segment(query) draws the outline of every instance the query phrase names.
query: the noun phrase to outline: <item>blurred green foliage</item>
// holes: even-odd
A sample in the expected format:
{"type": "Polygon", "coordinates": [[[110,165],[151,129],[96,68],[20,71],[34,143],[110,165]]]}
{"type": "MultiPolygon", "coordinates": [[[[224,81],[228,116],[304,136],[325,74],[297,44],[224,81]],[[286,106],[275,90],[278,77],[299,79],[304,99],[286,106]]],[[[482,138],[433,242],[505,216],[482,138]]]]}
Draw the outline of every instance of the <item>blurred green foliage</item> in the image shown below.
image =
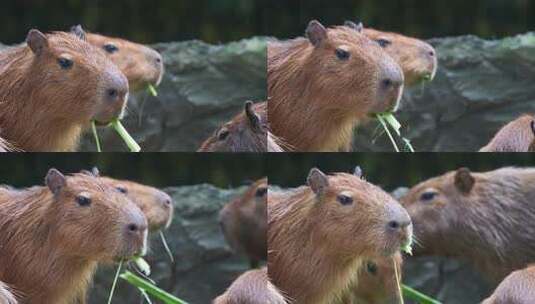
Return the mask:
{"type": "Polygon", "coordinates": [[[335,1],[315,0],[157,0],[150,1],[128,0],[2,0],[0,4],[0,41],[4,43],[17,43],[23,41],[29,28],[37,28],[43,31],[64,30],[75,24],[83,24],[87,30],[147,43],[199,39],[213,43],[226,42],[257,35],[270,35],[286,39],[302,34],[309,20],[318,19],[328,25],[341,24],[345,19],[362,20],[367,25],[386,30],[398,31],[424,38],[450,35],[473,34],[491,38],[521,33],[535,29],[535,0],[457,0],[439,1],[417,0],[339,0],[335,1]]]}

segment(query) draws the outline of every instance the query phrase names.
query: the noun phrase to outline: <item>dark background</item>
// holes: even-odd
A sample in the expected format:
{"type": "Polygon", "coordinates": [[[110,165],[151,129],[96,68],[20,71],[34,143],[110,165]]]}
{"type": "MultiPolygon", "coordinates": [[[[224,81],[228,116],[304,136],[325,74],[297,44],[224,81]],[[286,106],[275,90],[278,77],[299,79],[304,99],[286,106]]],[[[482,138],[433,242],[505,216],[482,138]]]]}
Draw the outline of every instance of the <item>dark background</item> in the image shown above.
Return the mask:
{"type": "Polygon", "coordinates": [[[483,172],[509,166],[523,167],[535,166],[535,155],[526,153],[508,154],[468,153],[418,153],[414,154],[404,153],[400,154],[390,153],[360,153],[358,154],[320,154],[270,155],[267,170],[270,184],[285,187],[297,187],[305,184],[306,178],[311,168],[316,167],[326,173],[343,172],[352,173],[357,165],[361,167],[366,178],[370,182],[381,186],[389,192],[399,187],[410,187],[424,180],[465,166],[476,172],[483,172]]]}
{"type": "Polygon", "coordinates": [[[418,0],[345,0],[330,1],[320,0],[162,0],[144,1],[122,0],[1,0],[0,5],[0,41],[4,43],[17,43],[23,41],[29,29],[33,27],[46,31],[68,29],[72,25],[81,23],[89,30],[115,36],[119,36],[146,43],[199,39],[213,43],[226,42],[257,35],[272,35],[282,38],[294,37],[303,33],[307,23],[312,19],[318,19],[329,25],[340,24],[347,19],[360,19],[367,25],[386,30],[398,31],[423,38],[467,34],[475,34],[489,38],[511,35],[535,29],[535,1],[525,0],[456,0],[440,1],[418,0]]]}
{"type": "Polygon", "coordinates": [[[8,185],[16,187],[24,187],[36,185],[42,185],[47,172],[52,167],[56,168],[64,173],[74,173],[97,166],[101,174],[119,179],[127,179],[158,187],[190,185],[209,183],[221,188],[231,188],[247,184],[265,176],[263,159],[260,155],[246,154],[217,154],[169,153],[161,154],[153,153],[133,154],[128,153],[99,154],[95,153],[57,154],[5,154],[0,154],[0,184],[8,185]]]}

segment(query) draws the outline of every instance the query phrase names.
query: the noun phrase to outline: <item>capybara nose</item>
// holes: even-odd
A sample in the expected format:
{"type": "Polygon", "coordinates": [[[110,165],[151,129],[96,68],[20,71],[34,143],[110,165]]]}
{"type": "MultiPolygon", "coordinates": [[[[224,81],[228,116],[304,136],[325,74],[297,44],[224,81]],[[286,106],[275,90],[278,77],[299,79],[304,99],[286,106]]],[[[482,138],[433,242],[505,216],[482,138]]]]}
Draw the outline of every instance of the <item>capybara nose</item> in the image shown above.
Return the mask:
{"type": "Polygon", "coordinates": [[[386,90],[398,90],[403,84],[403,79],[399,78],[387,78],[382,81],[383,88],[386,90]]]}
{"type": "Polygon", "coordinates": [[[124,102],[128,93],[129,89],[128,87],[128,83],[124,77],[117,76],[115,77],[111,77],[106,92],[106,100],[110,103],[120,102],[124,102]]]}
{"type": "Polygon", "coordinates": [[[412,222],[410,217],[406,210],[399,204],[395,203],[391,208],[389,208],[390,219],[387,224],[387,228],[392,231],[404,231],[407,227],[411,226],[412,222]]]}
{"type": "Polygon", "coordinates": [[[167,207],[171,207],[173,204],[173,200],[169,195],[165,194],[163,194],[160,198],[161,203],[165,206],[167,207]]]}
{"type": "Polygon", "coordinates": [[[402,230],[411,225],[411,220],[409,219],[398,219],[394,220],[391,220],[388,224],[388,228],[394,231],[401,230],[402,230]]]}

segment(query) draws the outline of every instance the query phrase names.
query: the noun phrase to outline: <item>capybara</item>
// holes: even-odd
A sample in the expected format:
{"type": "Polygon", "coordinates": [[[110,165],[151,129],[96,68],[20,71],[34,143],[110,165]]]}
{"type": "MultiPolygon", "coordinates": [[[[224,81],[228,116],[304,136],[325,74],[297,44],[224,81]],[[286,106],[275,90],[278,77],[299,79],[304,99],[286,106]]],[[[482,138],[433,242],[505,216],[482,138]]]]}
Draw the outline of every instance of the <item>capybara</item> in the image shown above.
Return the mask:
{"type": "MultiPolygon", "coordinates": [[[[122,39],[109,37],[93,33],[87,33],[86,38],[88,42],[104,52],[111,60],[121,70],[128,80],[130,89],[133,92],[146,89],[150,85],[156,86],[160,84],[164,73],[163,57],[155,50],[149,47],[136,43],[122,39]]],[[[82,29],[80,25],[72,27],[71,31],[76,32],[82,29]]]]}
{"type": "Polygon", "coordinates": [[[535,266],[531,266],[522,270],[518,270],[507,276],[503,282],[501,282],[493,294],[482,303],[485,304],[531,304],[535,303],[535,266]]]}
{"type": "Polygon", "coordinates": [[[433,80],[436,74],[438,63],[435,49],[429,44],[421,40],[396,33],[380,31],[372,28],[365,28],[362,23],[355,23],[348,20],[345,25],[360,31],[369,38],[379,44],[399,65],[403,71],[405,78],[405,86],[412,86],[427,81],[433,80]]]}
{"type": "Polygon", "coordinates": [[[228,289],[225,293],[214,300],[213,304],[286,304],[284,296],[269,282],[266,268],[261,268],[263,269],[252,270],[245,273],[238,278],[228,289]]]}
{"type": "Polygon", "coordinates": [[[522,115],[522,116],[504,126],[487,145],[480,150],[480,152],[533,152],[532,144],[535,140],[535,118],[531,115],[522,115]]]}
{"type": "Polygon", "coordinates": [[[219,215],[219,220],[222,231],[227,241],[233,250],[238,253],[245,254],[249,259],[251,268],[257,268],[260,261],[266,261],[267,255],[267,177],[257,181],[247,189],[245,193],[228,204],[222,209],[219,215]]]}
{"type": "Polygon", "coordinates": [[[535,260],[535,205],[535,168],[506,168],[484,173],[472,173],[468,168],[462,168],[438,177],[432,178],[413,187],[401,200],[411,216],[414,223],[415,235],[422,245],[415,247],[415,255],[434,255],[459,258],[470,262],[492,283],[496,284],[513,271],[524,268],[535,260]]]}
{"type": "Polygon", "coordinates": [[[11,290],[8,286],[1,282],[0,283],[0,304],[17,304],[17,301],[11,290]]]}
{"type": "Polygon", "coordinates": [[[272,41],[268,43],[268,115],[270,128],[275,135],[294,147],[295,151],[307,152],[351,150],[353,129],[361,121],[374,114],[396,110],[403,91],[404,76],[398,64],[375,42],[356,30],[345,26],[341,26],[327,29],[317,21],[311,21],[306,31],[306,38],[299,38],[288,41],[272,41]]]}
{"type": "Polygon", "coordinates": [[[357,275],[367,259],[392,258],[403,247],[410,244],[412,236],[411,219],[403,207],[388,194],[376,186],[363,180],[360,175],[353,175],[341,173],[329,176],[316,169],[312,169],[307,180],[307,186],[281,192],[269,190],[268,201],[268,271],[271,282],[295,304],[303,303],[310,304],[329,303],[346,292],[351,282],[358,279],[357,275]]]}
{"type": "Polygon", "coordinates": [[[0,189],[0,280],[14,287],[20,294],[19,302],[28,304],[49,303],[56,303],[60,304],[85,302],[85,295],[98,263],[111,263],[145,254],[147,239],[147,222],[141,210],[124,195],[97,177],[85,174],[66,176],[52,168],[45,178],[46,187],[34,187],[22,190],[17,190],[6,187],[0,189]]]}
{"type": "Polygon", "coordinates": [[[266,117],[266,103],[264,102],[255,104],[251,101],[247,101],[244,106],[244,110],[230,121],[222,126],[200,146],[199,152],[282,152],[282,148],[279,145],[276,138],[272,136],[268,141],[268,134],[269,132],[266,117]]]}
{"type": "Polygon", "coordinates": [[[128,98],[128,81],[119,69],[100,51],[85,41],[82,32],[78,35],[71,33],[57,32],[45,35],[37,30],[31,30],[27,36],[25,44],[0,52],[0,136],[9,142],[13,147],[26,151],[72,151],[76,149],[83,129],[93,120],[100,124],[106,124],[116,118],[121,118],[128,98]]]}

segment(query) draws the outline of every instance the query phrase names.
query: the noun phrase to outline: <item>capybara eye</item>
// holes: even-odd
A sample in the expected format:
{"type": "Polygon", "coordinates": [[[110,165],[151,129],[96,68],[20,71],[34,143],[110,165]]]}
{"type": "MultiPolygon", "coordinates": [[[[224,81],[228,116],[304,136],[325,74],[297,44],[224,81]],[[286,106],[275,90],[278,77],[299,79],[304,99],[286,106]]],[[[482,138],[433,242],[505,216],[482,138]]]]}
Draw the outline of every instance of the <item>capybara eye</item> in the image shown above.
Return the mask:
{"type": "Polygon", "coordinates": [[[341,203],[343,205],[351,205],[353,202],[353,198],[349,196],[343,195],[338,195],[337,199],[339,203],[341,203]]]}
{"type": "Polygon", "coordinates": [[[116,189],[120,192],[124,194],[127,194],[128,192],[128,190],[126,188],[122,187],[116,187],[116,189]]]}
{"type": "Polygon", "coordinates": [[[435,192],[424,192],[421,196],[421,200],[424,201],[430,201],[434,199],[436,197],[437,193],[435,192]]]}
{"type": "Polygon", "coordinates": [[[73,61],[69,59],[65,58],[59,58],[58,61],[58,63],[62,69],[70,69],[73,65],[73,61]]]}
{"type": "Polygon", "coordinates": [[[76,202],[81,206],[85,207],[91,205],[91,199],[87,197],[83,196],[77,196],[76,198],[76,202]]]}
{"type": "Polygon", "coordinates": [[[377,273],[377,266],[376,264],[372,262],[368,262],[366,266],[367,272],[373,275],[376,275],[377,273]]]}
{"type": "Polygon", "coordinates": [[[103,49],[107,52],[111,54],[112,54],[118,51],[119,49],[118,47],[113,44],[107,44],[103,46],[103,49]]]}
{"type": "Polygon", "coordinates": [[[349,59],[351,55],[350,52],[347,51],[342,49],[336,49],[336,56],[341,60],[347,60],[349,59]]]}
{"type": "Polygon", "coordinates": [[[217,136],[220,141],[224,140],[229,136],[230,132],[226,129],[221,129],[223,130],[220,130],[217,136]]]}
{"type": "Polygon", "coordinates": [[[269,189],[265,188],[261,187],[263,188],[258,188],[255,195],[257,196],[255,197],[262,197],[266,195],[268,190],[269,189]]]}
{"type": "Polygon", "coordinates": [[[384,39],[377,39],[376,41],[382,48],[386,48],[387,46],[391,45],[392,42],[388,40],[384,39]]]}

